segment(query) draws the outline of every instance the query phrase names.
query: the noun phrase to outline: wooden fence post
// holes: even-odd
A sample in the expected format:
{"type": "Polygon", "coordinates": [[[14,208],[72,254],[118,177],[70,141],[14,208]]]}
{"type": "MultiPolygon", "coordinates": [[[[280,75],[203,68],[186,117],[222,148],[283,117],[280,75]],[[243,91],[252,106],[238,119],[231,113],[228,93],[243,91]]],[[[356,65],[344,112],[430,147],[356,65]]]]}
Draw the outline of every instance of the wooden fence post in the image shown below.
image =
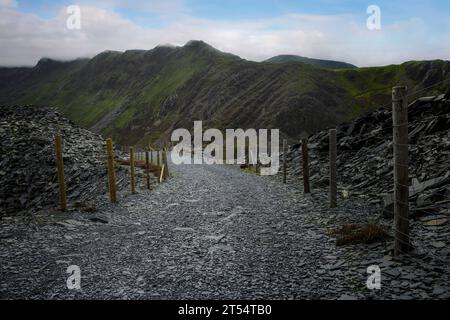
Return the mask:
{"type": "Polygon", "coordinates": [[[145,152],[145,156],[146,174],[146,179],[147,189],[151,190],[150,185],[150,169],[149,152],[147,151],[145,152]]]}
{"type": "Polygon", "coordinates": [[[308,140],[309,139],[305,138],[301,140],[302,148],[301,147],[302,153],[302,166],[303,176],[304,192],[305,194],[310,193],[309,171],[309,167],[308,148],[308,140]]]}
{"type": "Polygon", "coordinates": [[[64,173],[64,169],[62,149],[62,139],[59,135],[55,137],[56,158],[57,166],[58,179],[59,187],[59,196],[60,210],[62,211],[66,211],[67,209],[67,198],[65,182],[64,173]]]}
{"type": "Polygon", "coordinates": [[[160,169],[159,183],[162,183],[164,175],[164,170],[165,168],[164,163],[160,168],[160,169]]]}
{"type": "Polygon", "coordinates": [[[244,162],[245,168],[249,167],[250,165],[250,151],[248,147],[246,145],[245,149],[244,162]]]}
{"type": "Polygon", "coordinates": [[[160,155],[160,151],[159,150],[155,151],[158,153],[156,154],[157,160],[157,166],[160,167],[161,166],[160,155]]]}
{"type": "Polygon", "coordinates": [[[330,162],[329,165],[330,175],[330,179],[329,184],[330,188],[329,192],[330,192],[329,196],[330,208],[335,208],[337,205],[337,169],[336,165],[337,151],[337,133],[336,129],[329,129],[329,158],[330,162]]]}
{"type": "Polygon", "coordinates": [[[164,174],[164,179],[166,180],[169,176],[168,157],[167,159],[167,148],[166,146],[163,150],[163,163],[165,167],[164,174]]]}
{"type": "Polygon", "coordinates": [[[283,183],[286,184],[287,180],[287,141],[285,138],[283,141],[283,183]]]}
{"type": "Polygon", "coordinates": [[[129,151],[130,155],[130,167],[131,185],[131,191],[134,195],[135,191],[135,160],[134,147],[130,147],[129,151]]]}
{"type": "Polygon", "coordinates": [[[107,148],[107,159],[108,177],[108,181],[110,197],[110,201],[113,203],[117,203],[116,186],[115,168],[114,164],[113,145],[111,137],[106,140],[107,148]]]}
{"type": "Polygon", "coordinates": [[[394,161],[394,197],[395,201],[394,206],[394,222],[395,232],[394,255],[399,255],[402,253],[407,253],[411,248],[409,233],[409,187],[408,167],[409,163],[408,146],[408,104],[406,96],[407,89],[405,86],[393,87],[392,94],[393,116],[393,139],[394,161]]]}

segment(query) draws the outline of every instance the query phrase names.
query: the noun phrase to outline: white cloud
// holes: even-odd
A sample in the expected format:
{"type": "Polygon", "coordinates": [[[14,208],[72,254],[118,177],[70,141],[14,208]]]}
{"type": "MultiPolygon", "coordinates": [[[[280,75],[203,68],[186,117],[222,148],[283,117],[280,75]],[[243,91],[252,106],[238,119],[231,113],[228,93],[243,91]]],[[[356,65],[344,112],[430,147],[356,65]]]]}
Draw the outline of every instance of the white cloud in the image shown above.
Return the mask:
{"type": "Polygon", "coordinates": [[[10,8],[17,7],[17,1],[15,0],[0,0],[0,7],[8,7],[10,8]]]}
{"type": "MultiPolygon", "coordinates": [[[[278,54],[297,54],[317,58],[341,60],[364,66],[396,63],[412,59],[447,58],[437,55],[450,52],[450,41],[429,41],[424,23],[419,18],[399,22],[390,26],[384,24],[382,30],[376,32],[367,30],[364,23],[357,23],[353,16],[327,16],[290,14],[268,19],[262,19],[235,21],[217,21],[195,18],[187,14],[182,2],[178,0],[170,0],[165,7],[152,6],[156,1],[136,1],[134,5],[143,5],[142,10],[159,10],[165,14],[172,10],[178,14],[176,21],[172,19],[160,28],[144,28],[124,18],[108,7],[81,6],[82,30],[70,30],[66,28],[67,13],[63,7],[56,17],[46,20],[31,14],[22,13],[12,8],[0,8],[0,65],[33,65],[42,57],[49,57],[59,59],[73,59],[79,57],[89,57],[106,50],[150,49],[159,44],[170,44],[181,45],[192,39],[201,39],[221,50],[233,53],[247,59],[259,61],[278,54]],[[433,46],[439,46],[439,50],[433,50],[433,46]]],[[[125,5],[123,0],[108,0],[111,6],[125,5]]]]}
{"type": "Polygon", "coordinates": [[[126,9],[131,9],[143,11],[148,12],[154,12],[162,14],[177,14],[188,13],[189,9],[185,5],[184,0],[136,0],[131,1],[127,0],[80,0],[76,2],[84,6],[94,6],[94,7],[112,10],[117,8],[126,9]]]}

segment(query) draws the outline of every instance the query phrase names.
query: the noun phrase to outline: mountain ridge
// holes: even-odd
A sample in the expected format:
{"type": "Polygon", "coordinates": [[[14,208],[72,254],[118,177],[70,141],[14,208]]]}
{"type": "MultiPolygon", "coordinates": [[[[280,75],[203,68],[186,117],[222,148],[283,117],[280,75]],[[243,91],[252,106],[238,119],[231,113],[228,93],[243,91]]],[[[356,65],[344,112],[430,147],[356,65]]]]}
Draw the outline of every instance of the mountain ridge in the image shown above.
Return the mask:
{"type": "Polygon", "coordinates": [[[276,63],[290,63],[299,62],[313,65],[328,69],[353,69],[358,67],[352,64],[344,62],[339,61],[319,59],[311,58],[295,55],[277,55],[266,60],[263,62],[276,63]]]}
{"type": "MultiPolygon", "coordinates": [[[[76,123],[87,128],[92,128],[106,136],[112,136],[117,143],[128,145],[145,145],[169,139],[172,130],[180,127],[191,129],[194,120],[204,120],[204,127],[224,128],[280,128],[283,136],[295,141],[303,129],[311,133],[342,122],[390,101],[391,87],[400,83],[408,85],[412,91],[422,89],[447,77],[450,70],[450,62],[441,60],[405,63],[383,67],[332,70],[298,62],[281,64],[249,61],[218,50],[202,41],[192,41],[181,47],[158,46],[150,50],[129,50],[122,52],[105,51],[90,59],[79,59],[67,62],[44,59],[33,68],[0,68],[0,104],[29,104],[57,106],[61,112],[76,123]]],[[[434,89],[443,91],[449,88],[447,84],[434,89]]]]}

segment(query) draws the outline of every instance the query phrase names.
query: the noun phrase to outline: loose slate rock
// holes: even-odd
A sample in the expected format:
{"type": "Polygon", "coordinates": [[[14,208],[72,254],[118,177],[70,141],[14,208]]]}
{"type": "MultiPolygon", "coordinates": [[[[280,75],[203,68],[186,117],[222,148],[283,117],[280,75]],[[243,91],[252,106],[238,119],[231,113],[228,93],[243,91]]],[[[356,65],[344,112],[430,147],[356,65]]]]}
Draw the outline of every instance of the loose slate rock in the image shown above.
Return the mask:
{"type": "Polygon", "coordinates": [[[440,219],[436,219],[430,220],[424,223],[425,226],[441,226],[447,223],[450,220],[447,218],[442,218],[440,219]]]}
{"type": "MultiPolygon", "coordinates": [[[[63,142],[63,151],[65,178],[69,203],[82,203],[107,193],[108,186],[105,165],[105,145],[104,138],[90,131],[78,127],[61,115],[53,108],[30,106],[0,106],[0,169],[0,215],[7,214],[15,214],[20,211],[36,211],[41,208],[58,207],[58,185],[57,181],[54,140],[56,135],[61,135],[63,142]]],[[[117,172],[118,190],[124,187],[122,181],[126,173],[124,169],[118,167],[117,172]]]]}

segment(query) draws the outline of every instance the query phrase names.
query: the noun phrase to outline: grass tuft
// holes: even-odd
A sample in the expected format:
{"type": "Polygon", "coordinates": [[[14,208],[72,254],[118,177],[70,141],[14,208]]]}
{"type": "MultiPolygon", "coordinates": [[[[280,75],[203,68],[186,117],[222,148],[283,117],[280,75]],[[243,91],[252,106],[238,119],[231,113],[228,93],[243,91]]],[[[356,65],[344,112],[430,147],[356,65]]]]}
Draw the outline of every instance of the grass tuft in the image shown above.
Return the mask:
{"type": "Polygon", "coordinates": [[[361,244],[359,243],[369,244],[380,241],[384,241],[388,235],[384,227],[374,223],[369,223],[364,225],[346,224],[337,229],[332,231],[332,235],[337,237],[336,241],[336,245],[339,246],[354,244],[361,244]]]}

